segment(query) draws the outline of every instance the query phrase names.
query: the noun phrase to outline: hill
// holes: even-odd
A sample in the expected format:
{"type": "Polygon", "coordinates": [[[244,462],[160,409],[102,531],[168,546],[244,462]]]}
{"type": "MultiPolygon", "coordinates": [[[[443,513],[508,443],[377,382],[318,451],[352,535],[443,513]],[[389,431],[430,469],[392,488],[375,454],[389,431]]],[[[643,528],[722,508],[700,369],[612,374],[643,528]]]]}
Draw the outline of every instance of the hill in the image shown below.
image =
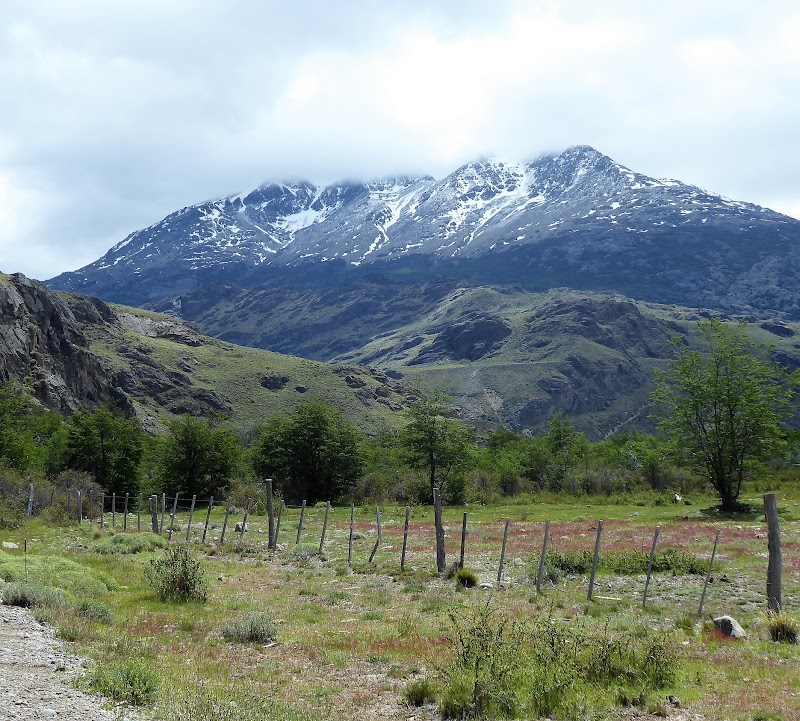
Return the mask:
{"type": "Polygon", "coordinates": [[[224,414],[236,427],[249,427],[276,413],[287,412],[312,395],[344,410],[352,421],[369,432],[399,423],[395,413],[405,407],[406,393],[396,380],[369,368],[327,364],[234,345],[207,336],[190,323],[151,312],[107,304],[89,296],[55,293],[42,284],[18,274],[0,276],[0,380],[16,380],[22,388],[44,405],[69,414],[83,404],[91,408],[113,401],[131,416],[138,416],[146,428],[156,430],[166,418],[178,414],[224,414]]]}

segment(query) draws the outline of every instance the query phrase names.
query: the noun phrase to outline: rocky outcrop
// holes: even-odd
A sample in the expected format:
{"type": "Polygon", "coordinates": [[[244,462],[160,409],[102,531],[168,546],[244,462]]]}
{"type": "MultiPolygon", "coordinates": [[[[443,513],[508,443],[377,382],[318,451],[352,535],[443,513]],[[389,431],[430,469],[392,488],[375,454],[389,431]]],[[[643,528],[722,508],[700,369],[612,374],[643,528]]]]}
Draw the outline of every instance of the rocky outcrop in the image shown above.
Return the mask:
{"type": "Polygon", "coordinates": [[[486,313],[477,313],[461,321],[450,325],[441,330],[431,345],[421,350],[417,356],[409,365],[424,364],[446,359],[458,361],[475,361],[498,350],[506,338],[511,335],[512,329],[505,320],[497,316],[486,313]]]}
{"type": "Polygon", "coordinates": [[[150,402],[173,413],[230,412],[230,407],[212,390],[194,387],[191,379],[192,365],[189,357],[178,361],[178,370],[166,366],[153,356],[148,346],[135,340],[137,336],[162,339],[190,347],[201,345],[206,337],[190,324],[177,319],[118,311],[102,301],[86,296],[57,294],[39,282],[17,274],[10,276],[0,276],[0,381],[14,380],[46,407],[70,414],[83,405],[92,408],[111,402],[129,416],[137,415],[135,400],[145,398],[150,402]],[[92,343],[100,337],[111,336],[126,340],[117,343],[114,361],[92,351],[92,343]]]}
{"type": "Polygon", "coordinates": [[[46,406],[67,413],[74,412],[82,403],[91,407],[113,401],[127,413],[133,412],[128,395],[115,383],[109,363],[92,353],[81,324],[89,319],[101,322],[113,322],[113,314],[108,306],[100,301],[82,299],[73,310],[65,300],[38,281],[31,280],[20,274],[0,277],[0,378],[4,381],[16,379],[38,400],[46,406]]]}

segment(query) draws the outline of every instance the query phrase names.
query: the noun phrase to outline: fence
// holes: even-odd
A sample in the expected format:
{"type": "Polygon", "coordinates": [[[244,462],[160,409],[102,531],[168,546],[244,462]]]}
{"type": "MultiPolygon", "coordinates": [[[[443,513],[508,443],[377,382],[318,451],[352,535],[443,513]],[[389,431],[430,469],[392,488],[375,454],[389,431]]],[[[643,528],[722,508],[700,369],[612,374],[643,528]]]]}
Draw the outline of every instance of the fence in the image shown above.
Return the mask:
{"type": "MultiPolygon", "coordinates": [[[[60,505],[74,523],[132,532],[151,531],[173,540],[223,544],[233,536],[241,543],[249,529],[248,520],[252,506],[250,502],[243,508],[234,507],[230,500],[201,499],[160,494],[148,497],[117,494],[95,496],[93,492],[70,491],[38,493],[31,484],[25,498],[26,513],[30,517],[53,505],[60,505]],[[211,521],[214,508],[225,510],[221,527],[211,521]],[[176,526],[179,513],[188,513],[185,530],[176,526]]],[[[768,553],[766,601],[771,612],[783,609],[782,586],[783,560],[775,494],[767,494],[764,498],[768,553]]],[[[296,545],[301,543],[308,519],[306,502],[293,509],[280,502],[275,510],[271,481],[267,481],[268,549],[275,554],[283,550],[279,543],[286,512],[298,510],[297,531],[292,537],[296,545]]],[[[541,592],[548,558],[555,539],[551,522],[547,519],[538,544],[525,529],[517,524],[515,530],[525,537],[526,550],[539,556],[534,582],[537,592],[541,592]]],[[[448,571],[445,543],[448,529],[444,526],[438,489],[434,489],[434,539],[436,568],[440,577],[448,571]]],[[[587,601],[595,600],[595,588],[599,561],[609,527],[601,520],[590,529],[595,533],[587,594],[587,601]]],[[[714,536],[708,535],[709,559],[698,603],[698,615],[702,615],[722,532],[716,527],[714,536]]],[[[656,526],[649,547],[649,559],[642,589],[642,608],[647,606],[654,564],[662,535],[662,526],[656,526]]],[[[509,542],[511,522],[507,517],[503,523],[496,579],[498,586],[507,580],[506,557],[509,542]]],[[[449,569],[463,568],[469,551],[467,543],[470,535],[468,513],[464,511],[460,531],[459,558],[449,569]]],[[[406,570],[412,507],[405,506],[401,549],[398,560],[401,573],[406,570]]],[[[375,540],[367,562],[372,565],[384,541],[384,525],[381,509],[376,507],[374,526],[375,540]]],[[[347,565],[353,565],[354,540],[357,536],[355,506],[351,503],[347,533],[347,565]]],[[[319,555],[323,553],[332,505],[328,501],[324,506],[324,516],[318,544],[314,544],[319,555]]],[[[623,532],[618,539],[611,537],[609,547],[632,545],[623,532]]],[[[571,540],[563,534],[558,540],[571,540]]],[[[586,542],[577,544],[586,550],[586,542]]],[[[574,544],[564,546],[572,550],[574,544]]]]}

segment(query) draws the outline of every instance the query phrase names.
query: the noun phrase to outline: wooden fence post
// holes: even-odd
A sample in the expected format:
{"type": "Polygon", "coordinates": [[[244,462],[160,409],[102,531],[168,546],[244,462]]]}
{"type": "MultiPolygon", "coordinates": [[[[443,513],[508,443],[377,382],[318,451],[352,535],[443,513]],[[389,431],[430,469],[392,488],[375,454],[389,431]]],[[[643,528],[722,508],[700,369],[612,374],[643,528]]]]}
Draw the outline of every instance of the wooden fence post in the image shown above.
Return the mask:
{"type": "Polygon", "coordinates": [[[501,584],[505,555],[509,529],[510,519],[506,518],[502,545],[500,561],[497,580],[498,585],[501,584]]]}
{"type": "Polygon", "coordinates": [[[275,550],[275,524],[273,502],[273,483],[272,479],[266,479],[267,508],[268,514],[268,550],[275,550]]]}
{"type": "Polygon", "coordinates": [[[376,507],[377,535],[377,539],[370,556],[368,562],[372,563],[375,555],[382,540],[382,520],[380,508],[376,507]]]}
{"type": "Polygon", "coordinates": [[[230,497],[227,502],[226,509],[223,526],[221,534],[219,541],[221,546],[224,542],[224,538],[227,526],[229,516],[231,507],[230,497]]]}
{"type": "Polygon", "coordinates": [[[137,503],[137,531],[140,532],[141,530],[141,522],[142,500],[142,496],[138,494],[137,503]]]}
{"type": "Polygon", "coordinates": [[[550,533],[550,519],[546,520],[543,543],[537,575],[536,586],[537,593],[540,592],[542,579],[545,566],[545,562],[546,556],[550,533]]]}
{"type": "Polygon", "coordinates": [[[116,510],[115,493],[112,493],[112,529],[115,528],[116,512],[116,510]]]}
{"type": "Polygon", "coordinates": [[[65,490],[66,498],[66,512],[67,518],[69,518],[71,511],[71,494],[70,489],[65,490]]]}
{"type": "Polygon", "coordinates": [[[298,527],[296,540],[296,544],[300,543],[301,536],[306,506],[306,500],[303,498],[301,506],[300,517],[298,527]]]}
{"type": "Polygon", "coordinates": [[[328,521],[329,514],[330,510],[330,504],[329,500],[326,504],[323,526],[319,547],[318,554],[322,556],[323,547],[325,538],[328,521]]]}
{"type": "Polygon", "coordinates": [[[782,554],[776,496],[772,494],[766,494],[764,498],[765,516],[768,528],[768,548],[767,599],[769,612],[778,613],[782,610],[782,554]]]}
{"type": "Polygon", "coordinates": [[[436,553],[437,573],[440,577],[444,574],[446,565],[445,544],[445,537],[442,519],[442,510],[440,492],[439,488],[433,488],[433,494],[435,521],[436,545],[436,553]]]}
{"type": "Polygon", "coordinates": [[[354,531],[354,503],[351,503],[350,524],[349,531],[348,554],[348,567],[352,564],[353,539],[354,531]]]}
{"type": "Polygon", "coordinates": [[[100,525],[101,531],[104,527],[104,517],[105,499],[105,495],[101,493],[100,516],[100,525]]]}
{"type": "Polygon", "coordinates": [[[125,496],[124,507],[124,513],[123,530],[127,530],[128,515],[129,507],[129,493],[126,492],[125,496]]]}
{"type": "Polygon", "coordinates": [[[698,611],[698,617],[702,616],[707,589],[710,579],[720,534],[720,530],[718,528],[716,535],[708,569],[705,579],[698,611]]]}
{"type": "Polygon", "coordinates": [[[405,511],[405,515],[404,528],[402,549],[401,556],[401,572],[404,571],[407,546],[408,533],[409,527],[410,507],[406,505],[405,511]]]}
{"type": "Polygon", "coordinates": [[[90,528],[93,524],[93,489],[90,488],[89,493],[89,518],[90,528]]]}
{"type": "Polygon", "coordinates": [[[285,504],[282,499],[278,508],[278,512],[275,529],[274,546],[277,551],[278,541],[280,531],[282,516],[285,504]]]}
{"type": "Polygon", "coordinates": [[[464,569],[465,546],[465,542],[467,530],[467,522],[468,516],[467,512],[464,512],[463,515],[461,535],[460,553],[459,564],[459,568],[464,569]]]}
{"type": "Polygon", "coordinates": [[[205,544],[209,525],[210,517],[211,512],[213,507],[214,498],[212,495],[209,501],[207,513],[204,528],[202,539],[202,543],[205,544]]]}
{"type": "Polygon", "coordinates": [[[592,598],[596,573],[598,564],[602,530],[603,528],[603,521],[599,519],[597,528],[596,539],[592,564],[590,579],[588,593],[588,601],[592,601],[592,598]]]}
{"type": "MultiPolygon", "coordinates": [[[[164,524],[164,520],[166,512],[166,493],[162,491],[161,500],[161,517],[159,529],[160,529],[159,533],[163,533],[164,524]]],[[[176,491],[176,501],[177,499],[177,493],[176,491]]]]}
{"type": "Polygon", "coordinates": [[[660,526],[657,526],[655,530],[651,552],[649,560],[647,576],[643,596],[643,600],[642,605],[643,609],[646,608],[647,599],[649,586],[653,568],[657,545],[660,534],[660,526]]]}
{"type": "Polygon", "coordinates": [[[178,493],[176,490],[176,493],[173,504],[171,515],[170,523],[168,531],[168,540],[172,541],[171,540],[173,532],[177,509],[178,499],[178,493]]]}
{"type": "Polygon", "coordinates": [[[157,495],[151,495],[149,499],[151,519],[152,523],[152,530],[154,534],[159,534],[158,509],[158,499],[157,495]]]}
{"type": "Polygon", "coordinates": [[[28,493],[26,512],[28,518],[31,518],[33,513],[33,483],[29,484],[28,493]]]}
{"type": "Polygon", "coordinates": [[[240,543],[243,539],[243,537],[246,530],[247,519],[250,511],[251,502],[248,500],[245,507],[244,515],[241,527],[240,536],[240,543]]]}
{"type": "Polygon", "coordinates": [[[196,501],[196,493],[192,498],[190,509],[190,513],[187,525],[187,529],[186,538],[187,544],[190,540],[190,536],[192,520],[196,501]]]}
{"type": "Polygon", "coordinates": [[[77,490],[77,514],[79,525],[82,525],[82,494],[81,490],[77,490]]]}

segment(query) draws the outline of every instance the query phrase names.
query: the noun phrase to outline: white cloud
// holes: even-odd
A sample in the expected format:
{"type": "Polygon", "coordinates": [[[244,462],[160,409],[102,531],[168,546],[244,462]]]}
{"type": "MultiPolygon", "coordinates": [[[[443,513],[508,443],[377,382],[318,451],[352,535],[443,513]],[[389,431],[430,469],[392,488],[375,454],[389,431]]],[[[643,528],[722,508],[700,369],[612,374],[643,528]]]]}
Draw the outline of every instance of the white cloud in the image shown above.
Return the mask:
{"type": "Polygon", "coordinates": [[[800,113],[796,79],[800,12],[789,0],[753,3],[738,1],[644,3],[633,0],[550,2],[401,0],[393,3],[253,0],[103,1],[101,0],[6,2],[0,32],[0,94],[13,99],[14,112],[0,114],[0,269],[46,277],[91,261],[126,234],[184,205],[247,188],[264,180],[303,176],[320,181],[408,172],[444,173],[484,152],[524,158],[577,143],[588,143],[641,173],[678,178],[736,198],[793,209],[800,205],[800,148],[795,139],[800,113]]]}

